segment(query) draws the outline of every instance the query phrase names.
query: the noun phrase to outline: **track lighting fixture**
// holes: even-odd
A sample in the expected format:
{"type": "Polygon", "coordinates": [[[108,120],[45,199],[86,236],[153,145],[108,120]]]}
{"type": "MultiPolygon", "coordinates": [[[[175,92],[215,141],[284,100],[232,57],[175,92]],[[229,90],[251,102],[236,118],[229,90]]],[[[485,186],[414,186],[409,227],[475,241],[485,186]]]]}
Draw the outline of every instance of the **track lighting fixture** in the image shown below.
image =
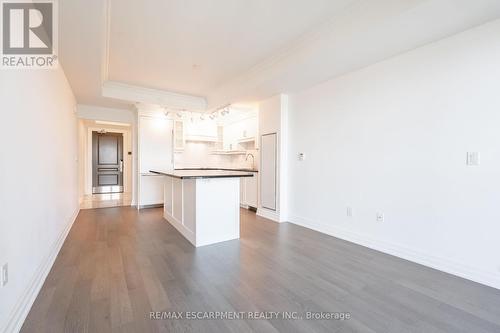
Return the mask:
{"type": "Polygon", "coordinates": [[[221,116],[225,116],[225,115],[229,114],[229,108],[230,107],[226,106],[220,109],[219,110],[219,111],[221,115],[221,116]]]}

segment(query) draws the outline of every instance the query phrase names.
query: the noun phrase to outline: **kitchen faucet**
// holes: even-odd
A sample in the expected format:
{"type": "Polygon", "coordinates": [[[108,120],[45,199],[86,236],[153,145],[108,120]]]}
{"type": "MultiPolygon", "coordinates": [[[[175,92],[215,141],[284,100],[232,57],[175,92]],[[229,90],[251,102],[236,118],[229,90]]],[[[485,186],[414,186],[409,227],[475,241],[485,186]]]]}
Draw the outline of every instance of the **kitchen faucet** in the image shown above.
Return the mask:
{"type": "Polygon", "coordinates": [[[249,153],[250,154],[247,154],[245,161],[248,161],[248,157],[251,156],[252,158],[252,170],[256,169],[255,168],[254,164],[255,160],[255,158],[253,154],[249,153]]]}

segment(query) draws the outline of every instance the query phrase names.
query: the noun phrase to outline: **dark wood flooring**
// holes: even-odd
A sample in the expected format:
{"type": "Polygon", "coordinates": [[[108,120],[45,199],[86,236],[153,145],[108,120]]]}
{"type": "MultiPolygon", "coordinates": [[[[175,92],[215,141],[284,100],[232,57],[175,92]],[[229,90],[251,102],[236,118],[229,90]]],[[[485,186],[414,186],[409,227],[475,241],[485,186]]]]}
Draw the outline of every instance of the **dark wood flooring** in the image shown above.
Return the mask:
{"type": "Polygon", "coordinates": [[[162,209],[147,209],[139,212],[131,207],[122,207],[81,211],[55,263],[22,328],[23,332],[252,332],[500,332],[500,291],[459,278],[288,223],[279,225],[258,217],[254,213],[242,210],[241,239],[196,249],[162,218],[162,209]],[[270,319],[222,320],[150,320],[150,311],[252,311],[261,316],[261,311],[290,311],[303,315],[307,312],[348,312],[352,318],[345,320],[270,319]]]}

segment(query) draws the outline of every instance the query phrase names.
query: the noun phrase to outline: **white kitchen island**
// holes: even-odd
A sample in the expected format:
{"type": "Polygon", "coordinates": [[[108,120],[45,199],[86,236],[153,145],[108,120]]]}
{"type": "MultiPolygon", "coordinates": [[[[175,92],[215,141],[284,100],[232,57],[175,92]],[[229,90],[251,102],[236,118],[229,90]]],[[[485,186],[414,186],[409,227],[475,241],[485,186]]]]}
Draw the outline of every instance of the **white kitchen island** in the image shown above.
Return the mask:
{"type": "Polygon", "coordinates": [[[238,171],[214,170],[174,170],[170,171],[158,170],[151,170],[151,172],[164,175],[164,218],[196,247],[207,245],[240,238],[240,177],[253,177],[253,173],[238,171]]]}

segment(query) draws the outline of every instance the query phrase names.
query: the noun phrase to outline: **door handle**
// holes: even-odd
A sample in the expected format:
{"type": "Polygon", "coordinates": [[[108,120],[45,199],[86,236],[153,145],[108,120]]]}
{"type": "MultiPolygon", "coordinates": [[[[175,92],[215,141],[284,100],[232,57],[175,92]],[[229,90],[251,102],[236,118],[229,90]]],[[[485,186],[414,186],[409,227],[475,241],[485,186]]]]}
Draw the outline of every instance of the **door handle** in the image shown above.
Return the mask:
{"type": "Polygon", "coordinates": [[[119,166],[119,172],[123,172],[123,160],[121,160],[119,166]]]}

